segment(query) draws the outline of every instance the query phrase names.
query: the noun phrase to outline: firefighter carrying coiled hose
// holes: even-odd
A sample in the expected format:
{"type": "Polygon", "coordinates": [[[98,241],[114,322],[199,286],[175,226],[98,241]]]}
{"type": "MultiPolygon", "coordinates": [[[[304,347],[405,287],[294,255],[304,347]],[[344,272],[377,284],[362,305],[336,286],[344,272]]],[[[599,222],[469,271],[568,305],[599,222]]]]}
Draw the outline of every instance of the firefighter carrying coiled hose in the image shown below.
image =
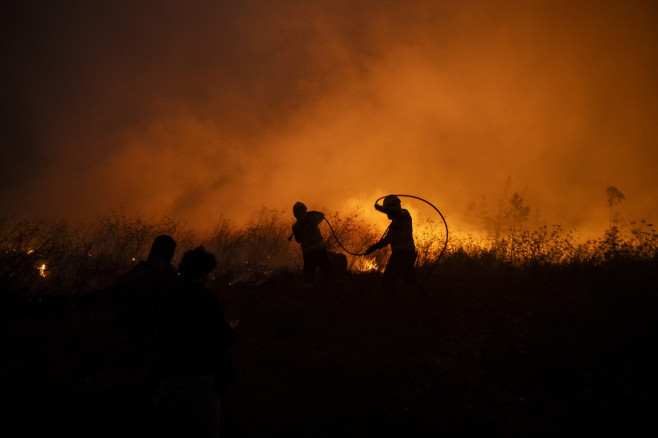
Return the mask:
{"type": "MultiPolygon", "coordinates": [[[[317,216],[317,224],[324,219],[328,225],[339,246],[347,253],[354,256],[365,256],[389,245],[391,246],[391,254],[384,271],[382,278],[382,286],[385,292],[393,291],[400,276],[404,279],[405,283],[414,287],[423,288],[429,276],[436,266],[446,250],[448,241],[448,228],[447,223],[443,215],[435,206],[425,199],[412,195],[405,195],[399,194],[383,196],[377,199],[374,206],[376,210],[386,214],[391,223],[380,240],[371,246],[363,253],[354,253],[343,246],[328,220],[323,216],[317,216]],[[445,229],[445,236],[443,248],[426,274],[422,282],[419,281],[414,267],[417,256],[413,235],[413,222],[408,210],[402,208],[400,197],[406,197],[419,200],[429,205],[441,216],[445,229]],[[384,201],[379,205],[380,200],[384,201]]],[[[288,238],[291,240],[295,233],[288,238]]]]}

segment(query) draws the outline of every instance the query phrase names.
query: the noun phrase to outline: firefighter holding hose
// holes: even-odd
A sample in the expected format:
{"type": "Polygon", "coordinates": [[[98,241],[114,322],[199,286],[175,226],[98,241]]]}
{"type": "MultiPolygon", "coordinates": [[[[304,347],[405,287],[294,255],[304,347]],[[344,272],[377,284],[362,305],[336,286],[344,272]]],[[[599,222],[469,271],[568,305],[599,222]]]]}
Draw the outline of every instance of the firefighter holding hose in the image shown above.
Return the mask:
{"type": "Polygon", "coordinates": [[[390,244],[391,248],[391,254],[382,277],[382,285],[385,292],[391,292],[395,290],[397,280],[401,274],[406,283],[415,286],[419,286],[414,266],[417,255],[414,244],[412,219],[407,209],[402,209],[400,199],[394,195],[389,195],[384,198],[381,206],[375,203],[375,209],[386,214],[391,223],[388,230],[380,241],[370,246],[365,253],[367,255],[390,244]]]}

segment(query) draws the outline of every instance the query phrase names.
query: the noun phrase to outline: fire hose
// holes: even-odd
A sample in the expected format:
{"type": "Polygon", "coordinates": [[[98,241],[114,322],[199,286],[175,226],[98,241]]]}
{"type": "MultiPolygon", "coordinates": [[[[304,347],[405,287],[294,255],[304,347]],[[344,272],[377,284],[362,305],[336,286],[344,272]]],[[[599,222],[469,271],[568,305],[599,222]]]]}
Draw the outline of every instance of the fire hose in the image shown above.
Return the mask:
{"type": "MultiPolygon", "coordinates": [[[[386,195],[388,196],[392,196],[412,198],[424,202],[433,208],[438,213],[442,220],[445,228],[445,238],[442,250],[426,274],[422,282],[423,285],[429,276],[435,268],[447,249],[448,241],[448,226],[445,218],[438,208],[428,201],[422,198],[412,195],[397,194],[395,195],[386,195]]],[[[329,221],[325,217],[324,220],[328,225],[338,245],[347,253],[353,256],[365,256],[365,253],[355,253],[348,250],[340,241],[329,221]]],[[[376,204],[387,196],[382,196],[375,201],[376,204]]],[[[385,236],[388,231],[388,227],[384,234],[385,236]]],[[[292,237],[292,234],[289,239],[289,241],[292,237]]]]}

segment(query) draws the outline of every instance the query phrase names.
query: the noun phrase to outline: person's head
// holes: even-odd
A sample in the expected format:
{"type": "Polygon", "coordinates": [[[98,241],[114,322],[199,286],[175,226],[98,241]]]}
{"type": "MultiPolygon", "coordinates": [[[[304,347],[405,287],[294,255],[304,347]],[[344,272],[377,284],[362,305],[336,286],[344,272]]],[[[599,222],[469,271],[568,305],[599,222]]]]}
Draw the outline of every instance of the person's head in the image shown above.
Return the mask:
{"type": "Polygon", "coordinates": [[[155,238],[153,243],[149,254],[147,258],[148,261],[170,263],[175,251],[176,247],[176,243],[174,239],[170,236],[166,235],[160,235],[155,238]]]}
{"type": "Polygon", "coordinates": [[[393,195],[389,195],[384,198],[383,202],[383,206],[387,211],[387,216],[390,218],[399,214],[401,210],[401,201],[397,196],[393,195]]]}
{"type": "Polygon", "coordinates": [[[293,215],[298,219],[302,218],[306,215],[307,209],[307,207],[301,202],[296,202],[293,207],[293,215]]]}
{"type": "Polygon", "coordinates": [[[195,249],[185,252],[179,265],[179,272],[183,281],[200,282],[205,282],[208,278],[209,274],[217,267],[216,259],[214,254],[207,252],[203,246],[200,246],[195,249]]]}

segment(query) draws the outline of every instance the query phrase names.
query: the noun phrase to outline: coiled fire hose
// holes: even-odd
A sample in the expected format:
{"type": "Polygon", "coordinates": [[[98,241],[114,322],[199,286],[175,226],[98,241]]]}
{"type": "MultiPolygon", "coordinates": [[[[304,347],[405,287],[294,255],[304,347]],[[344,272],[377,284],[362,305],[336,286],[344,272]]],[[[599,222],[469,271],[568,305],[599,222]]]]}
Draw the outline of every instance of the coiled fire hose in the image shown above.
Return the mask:
{"type": "MultiPolygon", "coordinates": [[[[379,198],[374,202],[376,204],[387,196],[392,196],[412,198],[424,202],[430,206],[438,213],[442,220],[445,228],[445,238],[443,247],[440,253],[430,268],[425,275],[421,283],[424,285],[429,276],[435,268],[447,249],[448,241],[448,226],[443,214],[438,209],[438,208],[428,201],[422,198],[413,195],[397,194],[395,195],[387,195],[379,198]]],[[[344,251],[353,256],[365,256],[365,253],[353,253],[343,246],[335,232],[329,221],[325,218],[324,220],[326,221],[332,233],[338,244],[344,251]]],[[[385,235],[388,231],[388,227],[384,234],[385,235]]]]}

